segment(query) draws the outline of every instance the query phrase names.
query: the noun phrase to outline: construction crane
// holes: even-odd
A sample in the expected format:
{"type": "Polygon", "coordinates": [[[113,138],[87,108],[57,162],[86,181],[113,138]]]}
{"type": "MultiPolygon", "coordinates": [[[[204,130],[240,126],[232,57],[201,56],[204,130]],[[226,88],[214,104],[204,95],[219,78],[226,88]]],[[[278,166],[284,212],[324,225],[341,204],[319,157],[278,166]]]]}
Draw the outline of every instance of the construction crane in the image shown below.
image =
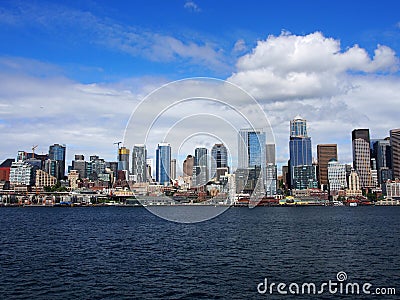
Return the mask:
{"type": "Polygon", "coordinates": [[[123,142],[116,142],[112,144],[115,144],[113,145],[117,144],[118,149],[120,149],[119,145],[123,142]]]}
{"type": "Polygon", "coordinates": [[[36,157],[35,156],[34,153],[35,155],[35,149],[39,146],[37,145],[33,145],[32,148],[32,158],[36,157]]]}
{"type": "Polygon", "coordinates": [[[119,160],[119,151],[120,147],[119,146],[122,142],[119,141],[119,142],[112,143],[115,145],[116,144],[118,148],[117,156],[117,160],[119,160]]]}

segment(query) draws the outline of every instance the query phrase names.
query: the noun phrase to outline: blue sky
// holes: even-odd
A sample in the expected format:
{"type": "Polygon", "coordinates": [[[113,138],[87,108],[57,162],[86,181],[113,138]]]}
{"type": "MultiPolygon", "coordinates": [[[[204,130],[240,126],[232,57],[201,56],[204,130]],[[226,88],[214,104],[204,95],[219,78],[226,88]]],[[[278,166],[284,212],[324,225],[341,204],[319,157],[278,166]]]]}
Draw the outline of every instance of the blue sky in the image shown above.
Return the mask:
{"type": "Polygon", "coordinates": [[[300,35],[320,31],[326,36],[341,40],[343,48],[358,44],[372,54],[377,44],[384,44],[396,50],[399,46],[399,18],[397,13],[400,5],[395,1],[311,1],[113,1],[81,1],[77,3],[69,1],[2,1],[2,25],[0,31],[2,39],[1,55],[25,57],[57,65],[62,68],[66,76],[86,83],[100,81],[114,81],[133,76],[157,76],[161,75],[176,79],[186,76],[207,76],[228,77],[235,69],[234,65],[236,60],[245,50],[232,53],[235,44],[240,38],[245,42],[246,50],[251,50],[258,40],[264,39],[269,35],[278,35],[284,30],[300,35]],[[172,37],[186,45],[193,43],[200,47],[210,46],[222,65],[212,65],[198,57],[193,57],[171,53],[149,53],[150,44],[156,35],[172,37]],[[129,34],[137,34],[136,41],[129,41],[129,34]],[[123,49],[123,44],[137,49],[123,49]]]}
{"type": "Polygon", "coordinates": [[[0,1],[0,108],[0,137],[4,142],[0,149],[0,159],[15,156],[17,150],[29,150],[33,144],[39,144],[39,151],[46,152],[50,143],[65,143],[69,148],[69,157],[76,153],[98,154],[107,159],[114,159],[112,142],[121,139],[130,113],[144,95],[163,83],[192,76],[208,76],[231,81],[249,91],[263,106],[275,132],[278,149],[278,162],[283,163],[287,158],[289,120],[299,113],[308,119],[314,146],[318,143],[339,143],[339,156],[345,162],[351,161],[350,133],[352,129],[359,127],[371,128],[372,138],[385,138],[389,129],[398,127],[396,110],[389,106],[398,103],[399,87],[398,56],[400,52],[400,3],[396,1],[140,1],[84,1],[0,1]],[[370,109],[378,102],[382,104],[378,109],[370,109]]]}

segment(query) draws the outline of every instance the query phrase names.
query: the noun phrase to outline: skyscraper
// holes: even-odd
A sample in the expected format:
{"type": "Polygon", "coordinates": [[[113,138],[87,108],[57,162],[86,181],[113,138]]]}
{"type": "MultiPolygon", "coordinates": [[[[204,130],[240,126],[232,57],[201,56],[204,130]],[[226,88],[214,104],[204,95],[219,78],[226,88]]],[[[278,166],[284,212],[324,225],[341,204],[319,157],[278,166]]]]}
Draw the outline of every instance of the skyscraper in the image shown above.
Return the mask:
{"type": "Polygon", "coordinates": [[[195,152],[193,170],[193,183],[198,186],[200,186],[204,185],[208,182],[209,178],[208,157],[208,152],[207,148],[203,147],[197,147],[196,149],[195,147],[195,152]]]}
{"type": "Polygon", "coordinates": [[[267,164],[271,164],[275,165],[276,163],[276,148],[275,144],[274,144],[268,143],[270,144],[266,144],[266,162],[267,164]]]}
{"type": "Polygon", "coordinates": [[[60,180],[64,178],[65,172],[66,147],[65,145],[58,144],[54,144],[49,147],[49,157],[50,163],[48,163],[51,167],[47,169],[48,173],[53,176],[57,178],[57,180],[60,180]]]}
{"type": "Polygon", "coordinates": [[[171,176],[170,176],[172,180],[176,179],[176,159],[171,159],[171,168],[170,172],[171,176]]]}
{"type": "Polygon", "coordinates": [[[334,158],[333,158],[328,162],[327,171],[327,177],[330,191],[334,191],[343,190],[348,187],[347,186],[346,171],[346,166],[345,164],[341,164],[334,158]]]}
{"type": "Polygon", "coordinates": [[[35,182],[35,175],[34,173],[35,171],[33,166],[23,161],[19,161],[15,162],[12,162],[10,170],[9,180],[11,185],[33,185],[35,182]]]}
{"type": "Polygon", "coordinates": [[[193,175],[194,157],[191,155],[187,155],[187,156],[183,163],[183,177],[187,177],[187,176],[191,177],[193,175]]]}
{"type": "Polygon", "coordinates": [[[276,194],[277,190],[277,174],[276,155],[275,144],[269,143],[270,144],[266,144],[266,192],[267,196],[272,196],[276,194]]]}
{"type": "Polygon", "coordinates": [[[391,130],[390,131],[390,141],[391,145],[392,161],[393,175],[393,179],[400,179],[400,129],[393,129],[391,130]]]}
{"type": "Polygon", "coordinates": [[[301,190],[311,188],[317,188],[316,171],[316,166],[312,165],[300,165],[294,167],[293,170],[294,173],[293,178],[294,181],[293,184],[294,189],[301,190]]]}
{"type": "Polygon", "coordinates": [[[298,114],[290,123],[290,136],[293,137],[308,137],[307,130],[307,121],[300,116],[298,114]]]}
{"type": "Polygon", "coordinates": [[[381,139],[377,140],[373,143],[373,155],[376,161],[376,168],[378,175],[378,182],[381,184],[385,183],[388,179],[392,179],[392,155],[391,151],[390,138],[381,139]]]}
{"type": "Polygon", "coordinates": [[[227,168],[228,166],[228,156],[226,147],[222,144],[216,144],[212,147],[211,152],[211,178],[213,178],[217,176],[217,169],[220,168],[227,168]]]}
{"type": "MultiPolygon", "coordinates": [[[[300,117],[301,116],[296,116],[290,123],[290,139],[289,143],[290,157],[290,166],[291,182],[291,186],[298,189],[295,185],[295,167],[306,166],[312,166],[312,153],[311,138],[307,134],[306,120],[300,117]]],[[[296,173],[304,177],[301,181],[302,183],[305,179],[307,181],[304,176],[315,176],[315,172],[310,168],[300,168],[296,173]],[[307,170],[307,173],[302,171],[307,170]]]]}
{"type": "Polygon", "coordinates": [[[318,170],[318,181],[320,186],[327,187],[328,183],[328,163],[333,159],[337,161],[338,157],[337,152],[337,144],[318,144],[317,147],[318,170]]]}
{"type": "Polygon", "coordinates": [[[156,150],[156,181],[161,184],[166,185],[170,184],[170,180],[171,158],[171,147],[169,143],[159,143],[156,150]]]}
{"type": "Polygon", "coordinates": [[[132,152],[132,173],[134,177],[134,181],[138,183],[147,182],[147,170],[146,165],[147,153],[146,146],[142,144],[136,144],[138,145],[134,145],[132,152]]]}
{"type": "Polygon", "coordinates": [[[152,158],[147,158],[146,161],[147,173],[146,171],[147,181],[152,182],[152,178],[154,177],[153,170],[154,172],[154,159],[152,158]]]}
{"type": "Polygon", "coordinates": [[[129,161],[130,151],[126,147],[122,147],[118,149],[118,170],[120,170],[127,171],[129,174],[129,161]]]}
{"type": "Polygon", "coordinates": [[[264,196],[267,184],[266,179],[266,175],[267,171],[266,166],[266,134],[264,130],[250,128],[252,129],[242,129],[239,131],[238,144],[238,169],[236,170],[237,178],[237,187],[244,186],[247,191],[258,197],[260,196],[264,196]],[[244,182],[239,182],[240,179],[244,182]]]}
{"type": "Polygon", "coordinates": [[[374,187],[373,186],[371,171],[370,143],[369,129],[356,129],[352,131],[353,160],[353,166],[359,175],[361,187],[361,189],[374,187]]]}
{"type": "Polygon", "coordinates": [[[80,178],[83,179],[87,177],[86,172],[87,168],[86,164],[88,163],[84,160],[84,156],[82,155],[75,155],[75,159],[72,162],[72,169],[77,171],[79,175],[80,178]]]}
{"type": "Polygon", "coordinates": [[[261,129],[242,129],[239,131],[238,152],[238,168],[250,168],[256,166],[265,166],[265,151],[266,137],[265,132],[261,129]]]}

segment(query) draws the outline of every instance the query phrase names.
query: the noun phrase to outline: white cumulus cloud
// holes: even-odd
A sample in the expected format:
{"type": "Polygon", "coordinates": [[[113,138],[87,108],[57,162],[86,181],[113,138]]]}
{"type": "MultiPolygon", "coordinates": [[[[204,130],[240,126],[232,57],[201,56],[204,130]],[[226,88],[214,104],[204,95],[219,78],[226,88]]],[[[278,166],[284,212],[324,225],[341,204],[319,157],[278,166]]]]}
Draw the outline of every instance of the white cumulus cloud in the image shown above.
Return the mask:
{"type": "Polygon", "coordinates": [[[395,105],[400,99],[400,81],[397,72],[399,68],[399,59],[392,49],[383,45],[378,45],[371,56],[368,51],[357,45],[342,50],[340,40],[324,36],[320,31],[305,35],[296,35],[285,32],[278,36],[270,36],[265,40],[259,41],[253,50],[239,58],[236,65],[237,69],[228,80],[234,82],[248,91],[262,104],[273,126],[278,146],[278,160],[283,164],[288,158],[289,121],[299,113],[308,120],[309,132],[312,138],[315,152],[317,143],[338,143],[340,159],[345,162],[351,162],[351,131],[356,128],[371,128],[371,138],[385,138],[391,128],[398,128],[395,105]]]}

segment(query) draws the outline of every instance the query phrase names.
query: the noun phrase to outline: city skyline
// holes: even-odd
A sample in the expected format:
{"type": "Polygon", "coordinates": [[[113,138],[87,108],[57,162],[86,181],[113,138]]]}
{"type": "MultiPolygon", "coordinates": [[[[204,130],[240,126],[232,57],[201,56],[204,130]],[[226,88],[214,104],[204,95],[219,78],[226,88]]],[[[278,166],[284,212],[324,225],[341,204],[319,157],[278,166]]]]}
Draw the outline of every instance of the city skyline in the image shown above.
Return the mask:
{"type": "MultiPolygon", "coordinates": [[[[94,157],[98,159],[99,157],[98,152],[91,153],[90,155],[79,153],[70,154],[75,158],[69,161],[65,160],[65,156],[68,151],[68,145],[64,144],[55,143],[47,147],[50,151],[47,153],[40,153],[30,152],[26,149],[19,149],[14,156],[0,158],[3,161],[9,159],[16,159],[16,161],[35,158],[43,159],[43,157],[55,156],[59,156],[64,158],[65,168],[65,173],[66,175],[67,166],[71,166],[72,169],[79,170],[79,167],[74,168],[74,163],[81,161],[84,161],[84,157],[90,156],[90,161],[94,157]],[[61,154],[58,149],[58,154],[52,154],[54,148],[63,149],[61,154]]],[[[129,171],[133,175],[137,175],[133,170],[133,164],[130,166],[129,161],[134,161],[133,154],[137,148],[144,148],[141,151],[141,171],[144,172],[144,157],[146,160],[157,160],[157,150],[159,146],[168,146],[171,158],[170,162],[177,159],[177,157],[173,155],[174,150],[168,142],[158,143],[153,155],[149,155],[147,149],[147,145],[143,144],[136,144],[130,149],[123,146],[116,149],[116,158],[106,161],[113,162],[118,162],[119,164],[118,168],[120,169],[129,171]]],[[[388,129],[388,135],[384,137],[376,137],[370,138],[369,129],[361,129],[357,128],[352,130],[352,136],[350,140],[357,138],[357,133],[362,132],[360,137],[368,140],[367,144],[370,152],[365,160],[369,162],[372,158],[372,152],[376,151],[376,155],[380,155],[385,160],[384,165],[379,165],[383,162],[376,162],[376,168],[382,167],[387,168],[386,160],[391,157],[384,157],[386,154],[381,151],[388,151],[380,148],[380,152],[376,150],[377,146],[390,146],[390,137],[392,136],[395,146],[395,155],[393,163],[395,164],[396,171],[400,169],[397,162],[397,153],[398,143],[396,135],[400,130],[400,128],[396,128],[388,129]]],[[[338,162],[354,166],[356,165],[354,152],[351,163],[338,158],[340,153],[334,140],[328,144],[315,144],[307,145],[305,152],[307,151],[306,160],[309,164],[310,160],[309,155],[311,145],[313,155],[315,151],[317,156],[312,155],[312,163],[316,163],[319,162],[318,155],[319,148],[329,148],[334,147],[335,154],[331,157],[336,159],[338,162]]],[[[265,137],[257,138],[256,136],[255,141],[257,143],[264,144],[265,148],[262,153],[259,154],[260,157],[256,157],[255,160],[260,159],[261,156],[265,156],[264,162],[261,164],[276,163],[271,159],[276,158],[275,148],[279,145],[269,143],[265,141],[265,137]],[[273,157],[268,153],[273,152],[273,157]],[[265,149],[271,149],[268,151],[265,149]]],[[[209,175],[211,175],[212,165],[212,161],[213,159],[211,154],[214,147],[219,146],[225,147],[224,143],[218,143],[208,147],[198,145],[194,147],[192,153],[188,153],[182,163],[184,163],[188,157],[195,158],[195,154],[198,149],[203,149],[210,154],[205,154],[208,158],[207,163],[208,163],[209,175]]],[[[263,130],[257,129],[251,129],[243,128],[237,133],[239,137],[237,146],[239,153],[248,150],[239,150],[244,147],[242,144],[245,139],[243,133],[247,134],[253,132],[257,134],[263,130]]],[[[231,160],[233,159],[227,154],[223,161],[234,163],[230,169],[228,164],[228,169],[235,170],[241,163],[238,155],[236,162],[231,160]]],[[[299,116],[297,116],[292,120],[290,120],[289,128],[292,128],[292,123],[299,120],[305,123],[301,126],[307,127],[308,120],[303,119],[299,116]]],[[[285,162],[278,165],[278,170],[280,174],[280,168],[286,165],[290,159],[290,153],[289,151],[285,162]]],[[[298,138],[298,136],[292,136],[293,130],[289,129],[288,141],[291,142],[293,138],[298,138]]],[[[183,175],[184,170],[182,166],[176,174],[183,175]]],[[[328,163],[327,157],[322,157],[323,165],[328,163]]],[[[57,157],[52,157],[52,160],[58,161],[57,157]]],[[[247,162],[241,162],[247,166],[247,162]]],[[[245,146],[245,148],[252,149],[248,146],[245,146]]],[[[307,134],[305,138],[310,138],[307,134]]],[[[328,153],[332,150],[328,150],[328,153]]]]}
{"type": "Polygon", "coordinates": [[[317,144],[318,161],[311,161],[311,139],[307,132],[307,120],[297,115],[289,124],[289,142],[291,150],[287,169],[282,173],[289,172],[289,180],[286,174],[278,180],[277,167],[275,163],[275,144],[267,143],[265,130],[245,127],[237,133],[238,168],[227,168],[228,151],[222,143],[215,144],[211,149],[199,146],[194,149],[194,156],[188,154],[182,166],[186,173],[177,172],[177,159],[173,157],[171,144],[166,142],[158,143],[156,151],[155,178],[149,175],[149,161],[145,144],[135,144],[132,149],[132,158],[130,148],[118,145],[118,162],[106,161],[97,155],[90,155],[90,161],[86,162],[83,154],[75,154],[74,161],[68,167],[68,176],[60,171],[65,169],[66,144],[51,144],[47,155],[34,154],[36,146],[32,146],[32,152],[17,151],[17,160],[7,158],[2,164],[1,175],[4,189],[11,187],[16,189],[29,188],[33,186],[43,188],[48,184],[56,188],[56,183],[72,189],[85,186],[97,189],[107,189],[111,187],[130,188],[132,193],[137,188],[151,190],[150,186],[161,189],[163,193],[171,193],[171,189],[193,189],[200,193],[198,197],[203,197],[204,190],[208,185],[210,195],[217,193],[219,188],[226,192],[226,186],[229,182],[229,195],[231,200],[235,191],[236,195],[248,194],[258,200],[262,197],[279,197],[288,192],[295,196],[300,194],[313,193],[322,197],[357,197],[365,193],[376,198],[391,188],[392,179],[396,185],[400,179],[395,174],[399,173],[398,160],[398,133],[400,129],[389,130],[391,139],[371,139],[369,129],[356,129],[352,131],[353,165],[339,162],[336,144],[317,144]],[[213,160],[220,162],[218,174],[210,176],[213,160]],[[191,170],[192,176],[186,177],[191,170]],[[132,160],[131,169],[128,165],[132,160]]]}
{"type": "MultiPolygon", "coordinates": [[[[371,1],[325,3],[323,8],[316,1],[272,3],[252,2],[241,3],[198,1],[165,2],[110,4],[103,1],[83,1],[79,4],[56,1],[38,1],[34,3],[4,1],[0,6],[0,36],[4,42],[0,51],[0,124],[2,144],[0,148],[0,158],[14,157],[15,145],[26,150],[37,144],[37,154],[47,153],[47,144],[64,143],[68,145],[67,161],[72,161],[74,154],[81,153],[88,156],[94,153],[112,162],[116,155],[112,144],[121,140],[131,112],[143,97],[161,85],[171,81],[193,76],[207,76],[225,79],[238,85],[255,97],[267,115],[276,138],[277,165],[286,164],[288,150],[287,135],[287,120],[298,114],[310,121],[308,132],[315,144],[337,143],[341,162],[352,162],[352,145],[349,136],[353,128],[369,128],[371,137],[385,138],[389,129],[398,127],[394,105],[398,102],[399,88],[400,20],[397,15],[399,3],[391,1],[382,1],[377,4],[371,1]],[[230,14],[225,13],[226,6],[230,6],[230,14]]],[[[315,146],[312,157],[317,157],[315,146]]]]}

